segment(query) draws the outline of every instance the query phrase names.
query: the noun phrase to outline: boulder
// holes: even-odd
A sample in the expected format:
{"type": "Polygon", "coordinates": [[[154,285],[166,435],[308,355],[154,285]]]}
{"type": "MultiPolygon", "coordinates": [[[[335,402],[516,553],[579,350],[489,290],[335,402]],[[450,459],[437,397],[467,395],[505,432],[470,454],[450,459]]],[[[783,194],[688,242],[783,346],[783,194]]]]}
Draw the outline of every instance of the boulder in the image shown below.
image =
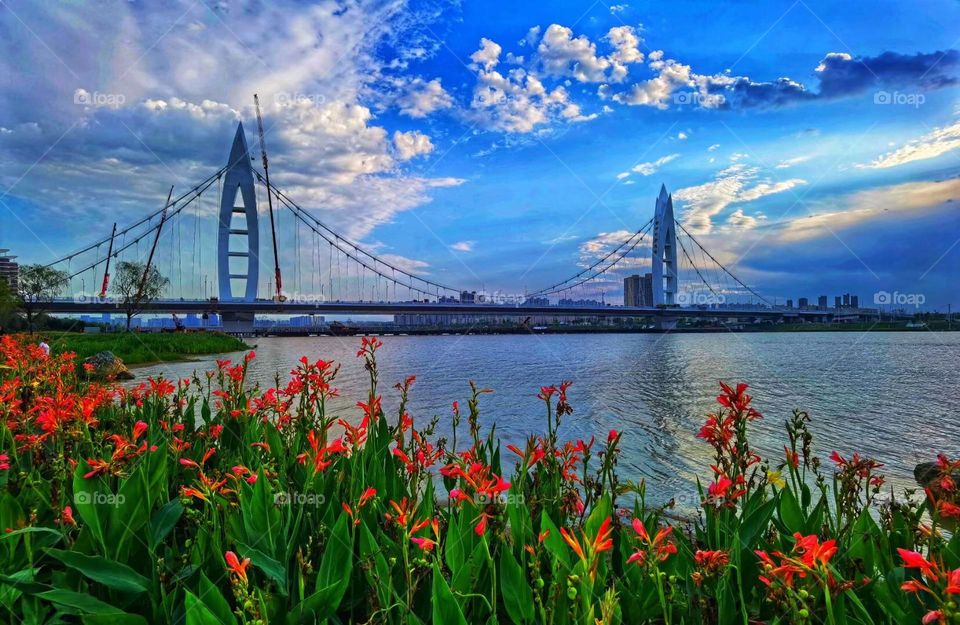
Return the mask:
{"type": "Polygon", "coordinates": [[[103,351],[84,359],[83,364],[92,366],[88,373],[89,378],[107,380],[133,380],[135,376],[130,372],[121,359],[117,357],[110,351],[103,351]]]}

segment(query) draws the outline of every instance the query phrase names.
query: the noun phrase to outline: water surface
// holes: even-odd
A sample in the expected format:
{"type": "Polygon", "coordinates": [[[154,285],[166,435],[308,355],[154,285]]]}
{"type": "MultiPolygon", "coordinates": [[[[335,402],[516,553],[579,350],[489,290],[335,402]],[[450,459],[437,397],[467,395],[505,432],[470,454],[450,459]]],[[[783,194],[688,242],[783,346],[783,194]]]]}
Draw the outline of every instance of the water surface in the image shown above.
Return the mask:
{"type": "MultiPolygon", "coordinates": [[[[385,410],[392,414],[397,404],[393,383],[416,374],[409,410],[421,425],[434,414],[442,417],[437,435],[449,435],[451,402],[458,399],[464,407],[470,379],[496,391],[481,398],[481,422],[495,424],[504,443],[522,443],[528,434],[546,431],[543,405],[536,397],[539,386],[573,380],[569,395],[575,410],[560,429],[563,438],[603,438],[611,428],[624,431],[624,453],[619,466],[626,479],[646,478],[652,500],[695,500],[694,479],[709,477],[710,448],[694,437],[706,412],[714,409],[718,380],[747,381],[764,420],[754,424],[755,443],[763,454],[780,461],[786,436],[782,425],[796,407],[811,413],[815,448],[824,458],[835,449],[845,455],[857,451],[884,462],[888,478],[898,489],[912,486],[912,467],[918,462],[933,459],[938,451],[960,456],[960,333],[909,332],[899,333],[818,333],[610,334],[384,337],[379,359],[385,410]]],[[[259,338],[251,377],[265,387],[274,385],[274,372],[289,373],[301,355],[335,360],[343,364],[337,383],[343,396],[333,405],[341,416],[356,420],[360,413],[354,402],[365,398],[367,377],[355,354],[359,337],[259,338]]],[[[177,379],[214,366],[214,357],[204,360],[137,368],[138,378],[158,374],[177,379]]]]}

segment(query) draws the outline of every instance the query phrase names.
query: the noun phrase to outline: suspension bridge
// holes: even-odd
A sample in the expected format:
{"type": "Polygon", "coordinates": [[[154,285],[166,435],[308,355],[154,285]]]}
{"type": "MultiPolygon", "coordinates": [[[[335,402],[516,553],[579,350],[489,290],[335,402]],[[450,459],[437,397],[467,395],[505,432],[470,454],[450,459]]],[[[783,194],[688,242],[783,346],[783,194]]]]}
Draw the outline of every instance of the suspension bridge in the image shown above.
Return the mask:
{"type": "Polygon", "coordinates": [[[240,331],[251,329],[256,314],[410,314],[531,315],[618,317],[651,317],[662,328],[672,327],[678,318],[777,318],[787,315],[830,320],[832,310],[786,310],[775,305],[739,278],[704,247],[674,215],[672,199],[664,186],[656,200],[654,214],[643,226],[592,261],[582,262],[572,276],[507,303],[480,302],[473,292],[416,273],[340,234],[298,203],[288,192],[271,183],[261,124],[260,140],[262,171],[254,167],[243,126],[239,123],[226,165],[178,196],[171,191],[163,207],[123,227],[114,226],[103,237],[47,264],[67,273],[71,296],[54,299],[46,308],[53,313],[119,313],[125,305],[112,289],[111,270],[128,261],[162,273],[168,280],[165,294],[137,305],[139,314],[220,314],[225,329],[240,331]],[[641,296],[620,306],[606,303],[606,292],[620,293],[629,275],[644,272],[641,296]],[[269,227],[260,223],[265,212],[269,219],[269,227]],[[267,247],[260,236],[269,230],[267,247]]]}

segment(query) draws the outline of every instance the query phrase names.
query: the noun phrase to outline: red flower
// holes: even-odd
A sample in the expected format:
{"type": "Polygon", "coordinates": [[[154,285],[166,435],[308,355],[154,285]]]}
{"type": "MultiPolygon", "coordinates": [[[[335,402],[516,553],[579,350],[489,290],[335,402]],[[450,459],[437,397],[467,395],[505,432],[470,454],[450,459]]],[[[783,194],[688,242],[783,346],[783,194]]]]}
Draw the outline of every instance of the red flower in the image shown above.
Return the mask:
{"type": "Polygon", "coordinates": [[[793,534],[796,542],[794,550],[801,555],[801,559],[805,566],[812,568],[819,564],[821,566],[826,567],[832,556],[837,552],[836,541],[832,539],[820,543],[817,535],[803,536],[798,532],[793,534]]]}
{"type": "Polygon", "coordinates": [[[436,544],[436,542],[428,538],[422,537],[411,537],[410,541],[418,546],[421,550],[425,551],[429,551],[433,549],[436,544]]]}
{"type": "Polygon", "coordinates": [[[227,570],[233,575],[235,575],[245,583],[248,581],[246,570],[250,563],[250,559],[246,558],[241,562],[233,551],[227,551],[225,554],[225,558],[227,565],[227,570]]]}
{"type": "Polygon", "coordinates": [[[67,525],[76,526],[77,524],[74,518],[71,506],[66,506],[62,511],[60,520],[62,524],[67,525]]]}
{"type": "Polygon", "coordinates": [[[903,561],[906,568],[917,568],[926,578],[937,581],[938,577],[936,572],[937,566],[932,562],[927,560],[918,552],[898,548],[898,552],[903,561]]]}

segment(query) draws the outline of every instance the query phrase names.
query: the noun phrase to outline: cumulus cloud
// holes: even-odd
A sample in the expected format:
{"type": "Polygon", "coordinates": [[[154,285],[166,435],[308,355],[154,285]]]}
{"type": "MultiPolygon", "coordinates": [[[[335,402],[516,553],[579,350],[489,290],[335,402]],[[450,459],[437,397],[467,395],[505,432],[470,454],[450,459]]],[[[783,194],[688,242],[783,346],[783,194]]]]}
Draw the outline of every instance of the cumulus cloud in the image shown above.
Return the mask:
{"type": "MultiPolygon", "coordinates": [[[[673,193],[673,197],[680,204],[684,224],[693,234],[709,234],[713,228],[713,219],[732,205],[755,201],[764,197],[784,192],[800,185],[807,184],[805,180],[797,178],[779,181],[760,178],[760,168],[752,167],[738,161],[714,175],[714,179],[703,184],[680,189],[673,193]]],[[[734,217],[730,225],[742,225],[749,222],[744,219],[745,215],[741,212],[740,216],[734,217]]]]}
{"type": "Polygon", "coordinates": [[[470,56],[470,59],[484,70],[488,72],[496,66],[499,62],[499,57],[502,50],[501,46],[495,42],[486,38],[481,38],[481,47],[470,56]]]}
{"type": "Polygon", "coordinates": [[[639,49],[641,41],[633,27],[625,26],[611,28],[605,37],[606,42],[615,49],[609,55],[597,54],[597,45],[584,35],[574,36],[572,29],[558,24],[551,24],[546,30],[537,48],[538,61],[545,74],[550,76],[569,77],[583,83],[620,82],[625,78],[628,72],[628,65],[644,61],[644,55],[639,49]]]}
{"type": "Polygon", "coordinates": [[[867,164],[858,164],[857,167],[862,168],[880,169],[893,167],[920,160],[935,158],[960,147],[960,121],[947,126],[939,127],[893,151],[887,153],[867,164]]]}
{"type": "Polygon", "coordinates": [[[434,146],[429,137],[418,131],[412,131],[404,132],[396,131],[393,137],[394,147],[400,159],[406,161],[418,156],[428,154],[434,150],[434,146]]]}
{"type": "Polygon", "coordinates": [[[710,74],[700,73],[678,60],[666,58],[661,50],[649,54],[647,67],[654,75],[631,85],[624,91],[610,94],[614,100],[626,104],[667,108],[672,104],[697,106],[702,108],[733,109],[782,106],[820,100],[829,100],[858,95],[874,89],[884,88],[930,90],[957,85],[960,66],[960,51],[948,50],[943,52],[908,54],[886,52],[874,57],[854,57],[846,53],[828,52],[815,68],[817,83],[815,90],[787,76],[768,81],[756,81],[747,76],[734,76],[726,73],[710,74]]]}
{"type": "Polygon", "coordinates": [[[449,108],[453,106],[453,98],[444,89],[439,78],[426,81],[418,77],[409,82],[403,94],[398,98],[397,103],[401,113],[413,118],[422,118],[438,110],[449,108]]]}
{"type": "Polygon", "coordinates": [[[473,251],[475,243],[474,241],[467,240],[454,243],[449,247],[453,250],[460,252],[469,252],[473,251]]]}
{"type": "Polygon", "coordinates": [[[753,215],[745,214],[742,208],[739,208],[729,215],[726,221],[726,225],[732,229],[741,230],[750,230],[758,226],[761,220],[767,219],[765,215],[761,213],[757,213],[753,215]]]}
{"type": "MultiPolygon", "coordinates": [[[[91,12],[82,5],[38,3],[18,8],[18,14],[37,34],[20,29],[0,41],[0,103],[8,132],[0,132],[0,179],[9,187],[43,155],[43,159],[11,190],[12,195],[63,215],[94,216],[122,211],[134,218],[154,208],[171,183],[186,189],[223,165],[237,122],[244,120],[252,152],[257,148],[251,93],[259,93],[271,156],[271,178],[305,208],[322,207],[324,221],[356,239],[403,211],[430,200],[429,190],[463,181],[412,176],[403,171],[403,162],[434,149],[429,138],[418,132],[394,134],[376,119],[363,98],[390,67],[376,52],[387,46],[397,59],[418,58],[429,53],[416,28],[423,17],[397,3],[318,4],[305,7],[290,0],[256,4],[241,11],[225,5],[214,8],[184,0],[147,6],[123,2],[110,12],[91,12]]],[[[397,101],[401,112],[415,118],[453,104],[438,80],[413,79],[397,101]]]]}

